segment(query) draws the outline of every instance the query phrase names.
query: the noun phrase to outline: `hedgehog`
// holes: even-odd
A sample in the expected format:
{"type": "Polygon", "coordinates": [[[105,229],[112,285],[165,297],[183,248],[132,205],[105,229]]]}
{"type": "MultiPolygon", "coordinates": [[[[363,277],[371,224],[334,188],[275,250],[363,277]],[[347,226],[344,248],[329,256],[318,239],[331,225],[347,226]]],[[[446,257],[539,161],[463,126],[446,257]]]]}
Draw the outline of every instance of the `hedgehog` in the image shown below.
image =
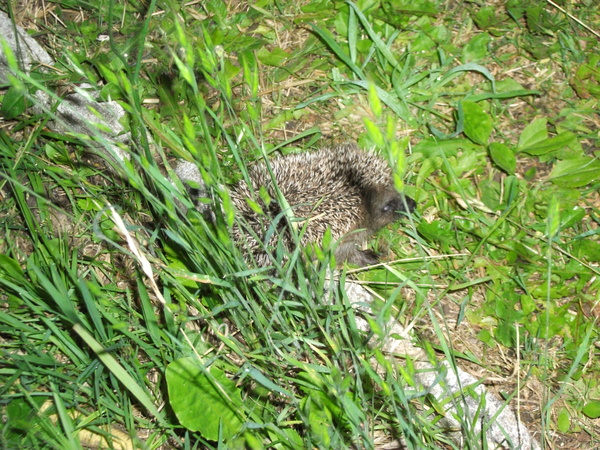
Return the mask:
{"type": "Polygon", "coordinates": [[[274,252],[280,238],[286,253],[291,253],[295,246],[290,224],[296,228],[301,245],[320,244],[328,229],[337,246],[334,253],[337,264],[350,263],[361,267],[377,263],[379,257],[371,250],[363,250],[367,240],[374,232],[399,219],[401,214],[413,211],[415,204],[414,200],[400,193],[395,189],[391,170],[385,160],[373,153],[360,150],[355,143],[348,143],[330,148],[322,148],[317,151],[278,157],[269,162],[270,169],[264,164],[258,164],[249,169],[248,176],[251,186],[243,180],[234,185],[230,191],[230,196],[238,214],[238,220],[232,231],[232,237],[242,251],[246,259],[260,266],[267,266],[272,261],[268,254],[274,252]],[[285,200],[280,203],[273,179],[285,200]],[[286,203],[292,211],[286,211],[282,204],[286,203]]]}

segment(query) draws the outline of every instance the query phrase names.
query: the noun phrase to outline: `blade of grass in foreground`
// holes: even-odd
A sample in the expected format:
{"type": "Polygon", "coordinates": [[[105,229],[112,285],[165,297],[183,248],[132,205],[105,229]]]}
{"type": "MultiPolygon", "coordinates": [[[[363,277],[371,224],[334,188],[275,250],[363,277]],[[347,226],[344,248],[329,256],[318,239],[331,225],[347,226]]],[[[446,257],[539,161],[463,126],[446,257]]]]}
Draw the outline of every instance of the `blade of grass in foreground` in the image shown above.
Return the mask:
{"type": "Polygon", "coordinates": [[[73,329],[86,343],[94,352],[105,365],[115,376],[134,396],[159,422],[163,426],[167,427],[168,425],[164,417],[158,410],[151,399],[147,394],[131,376],[105,348],[86,330],[79,324],[74,324],[73,329]]]}

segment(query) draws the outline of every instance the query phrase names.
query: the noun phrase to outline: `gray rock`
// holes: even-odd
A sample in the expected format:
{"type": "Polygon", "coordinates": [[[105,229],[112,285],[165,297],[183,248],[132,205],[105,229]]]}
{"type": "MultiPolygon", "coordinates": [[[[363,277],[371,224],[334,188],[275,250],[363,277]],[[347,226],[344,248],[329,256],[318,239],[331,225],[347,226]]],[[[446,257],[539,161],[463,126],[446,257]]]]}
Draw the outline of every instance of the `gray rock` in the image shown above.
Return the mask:
{"type": "MultiPolygon", "coordinates": [[[[120,122],[126,115],[125,110],[115,101],[98,101],[99,88],[86,84],[74,87],[75,92],[61,99],[49,92],[37,91],[34,96],[35,102],[33,109],[37,114],[47,114],[53,118],[48,123],[48,127],[54,131],[61,133],[72,133],[90,137],[90,145],[101,150],[105,155],[118,160],[128,159],[127,153],[124,149],[131,144],[131,135],[120,122]],[[58,106],[54,108],[57,102],[58,106]]],[[[7,15],[0,11],[0,35],[6,42],[8,46],[17,59],[21,71],[26,74],[37,66],[52,66],[54,62],[50,55],[32,38],[21,27],[14,25],[7,15]]],[[[10,74],[17,77],[20,76],[9,67],[8,58],[0,45],[0,82],[8,83],[10,74]]]]}
{"type": "Polygon", "coordinates": [[[69,133],[78,134],[85,138],[91,138],[90,145],[103,150],[104,154],[114,159],[123,161],[129,158],[126,149],[131,143],[131,135],[120,122],[126,115],[125,111],[116,101],[100,102],[95,100],[94,95],[98,93],[94,87],[84,84],[79,87],[75,93],[67,95],[62,99],[53,98],[47,93],[39,90],[35,94],[36,103],[33,108],[36,113],[43,114],[49,114],[54,118],[47,124],[52,130],[61,133],[69,133]],[[54,102],[59,102],[54,112],[52,112],[54,102]]]}
{"type": "MultiPolygon", "coordinates": [[[[50,55],[31,37],[27,34],[25,30],[19,26],[15,25],[5,13],[0,12],[0,36],[6,43],[19,62],[20,70],[28,73],[33,67],[46,65],[51,66],[54,62],[50,55]]],[[[0,46],[0,83],[7,83],[9,79],[8,75],[10,72],[7,56],[4,52],[3,46],[0,46]]]]}
{"type": "MultiPolygon", "coordinates": [[[[208,220],[215,221],[214,213],[210,204],[200,202],[199,199],[209,197],[209,193],[199,170],[196,164],[185,160],[178,160],[174,171],[186,189],[190,198],[194,201],[196,209],[208,220]]],[[[184,208],[183,204],[180,203],[180,207],[184,208]]]]}

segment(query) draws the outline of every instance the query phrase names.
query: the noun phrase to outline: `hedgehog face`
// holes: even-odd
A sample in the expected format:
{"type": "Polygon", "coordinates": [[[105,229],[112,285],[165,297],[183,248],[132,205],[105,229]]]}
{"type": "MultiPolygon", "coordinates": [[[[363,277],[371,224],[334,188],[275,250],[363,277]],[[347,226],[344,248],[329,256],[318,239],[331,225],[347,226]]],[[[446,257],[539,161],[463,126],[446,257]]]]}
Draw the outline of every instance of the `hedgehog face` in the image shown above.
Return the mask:
{"type": "Polygon", "coordinates": [[[366,208],[368,217],[366,219],[365,228],[375,231],[399,219],[402,214],[406,214],[412,212],[415,207],[415,201],[411,198],[397,192],[392,185],[381,188],[372,189],[365,198],[366,208]]]}

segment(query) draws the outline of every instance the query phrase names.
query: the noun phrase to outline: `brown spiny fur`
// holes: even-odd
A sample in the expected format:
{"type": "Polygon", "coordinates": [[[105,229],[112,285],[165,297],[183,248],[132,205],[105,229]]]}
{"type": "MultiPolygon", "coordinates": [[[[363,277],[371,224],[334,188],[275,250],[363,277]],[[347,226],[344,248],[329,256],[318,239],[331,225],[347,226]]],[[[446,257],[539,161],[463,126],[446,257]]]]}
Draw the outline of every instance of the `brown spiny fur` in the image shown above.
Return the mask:
{"type": "MultiPolygon", "coordinates": [[[[337,263],[347,261],[362,266],[378,262],[373,251],[361,251],[369,235],[398,218],[398,212],[414,206],[413,200],[398,193],[394,188],[391,170],[382,158],[371,152],[362,151],[353,142],[331,148],[324,148],[317,151],[276,158],[269,163],[279,189],[291,208],[303,245],[315,242],[320,243],[327,229],[331,230],[333,241],[340,241],[335,253],[337,263]]],[[[244,180],[235,185],[231,191],[231,198],[239,214],[240,223],[250,227],[261,242],[256,241],[248,231],[243,232],[237,224],[233,230],[233,237],[248,259],[254,259],[259,266],[266,266],[271,262],[265,248],[265,240],[269,229],[276,228],[266,243],[267,251],[273,253],[280,237],[287,252],[291,251],[294,247],[288,224],[288,218],[278,201],[271,175],[264,164],[258,164],[249,171],[252,190],[244,180]],[[249,205],[246,199],[251,199],[259,205],[264,214],[258,214],[249,205]],[[262,186],[266,191],[271,201],[264,202],[258,194],[262,186]]]]}

